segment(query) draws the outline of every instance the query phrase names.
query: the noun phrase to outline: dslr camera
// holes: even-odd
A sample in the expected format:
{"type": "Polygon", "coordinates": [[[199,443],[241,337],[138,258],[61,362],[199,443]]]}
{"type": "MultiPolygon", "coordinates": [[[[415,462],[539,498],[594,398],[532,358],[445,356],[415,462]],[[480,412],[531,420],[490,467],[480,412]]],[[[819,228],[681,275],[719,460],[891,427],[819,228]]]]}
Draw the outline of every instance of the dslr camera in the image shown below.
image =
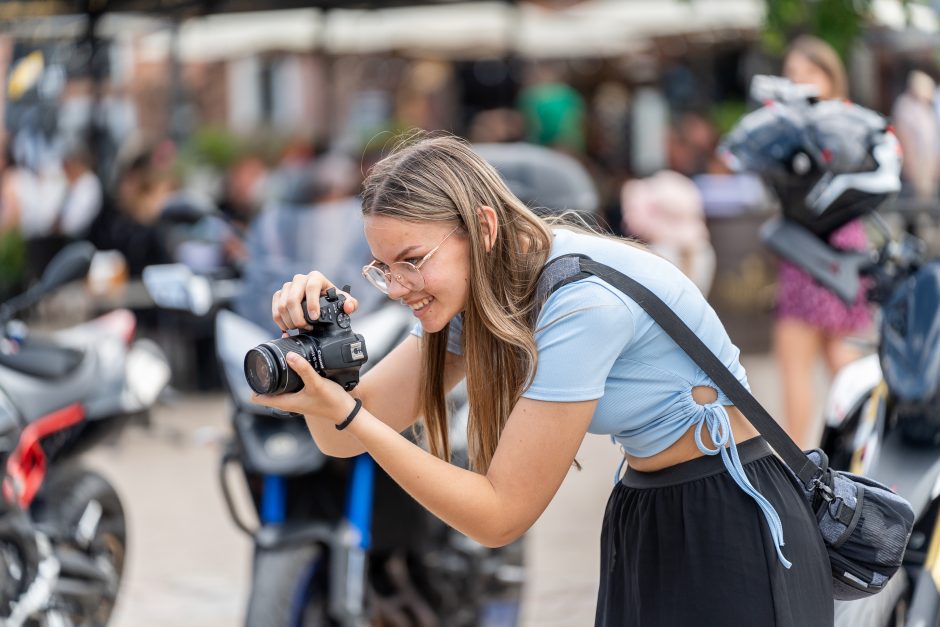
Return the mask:
{"type": "MultiPolygon", "coordinates": [[[[315,321],[310,319],[304,305],[303,310],[306,321],[313,326],[313,330],[288,337],[268,341],[249,350],[244,360],[244,371],[248,384],[258,394],[273,395],[295,392],[303,388],[303,382],[298,374],[289,367],[286,360],[288,353],[295,352],[310,363],[319,375],[334,381],[348,391],[356,387],[359,381],[360,368],[368,360],[364,338],[351,330],[350,316],[343,311],[346,296],[331,288],[320,299],[320,317],[315,321]]],[[[347,285],[343,291],[350,291],[347,285]]]]}

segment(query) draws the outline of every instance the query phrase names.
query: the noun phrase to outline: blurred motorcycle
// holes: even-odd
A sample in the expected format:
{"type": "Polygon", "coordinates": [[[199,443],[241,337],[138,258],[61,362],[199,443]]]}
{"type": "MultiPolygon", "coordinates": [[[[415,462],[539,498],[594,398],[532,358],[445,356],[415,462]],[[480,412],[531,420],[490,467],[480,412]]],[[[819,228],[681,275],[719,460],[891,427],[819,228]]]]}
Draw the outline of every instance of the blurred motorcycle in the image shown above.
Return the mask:
{"type": "Polygon", "coordinates": [[[130,417],[148,411],[169,379],[169,367],[159,348],[147,340],[135,340],[135,318],[128,310],[117,310],[90,321],[46,336],[33,335],[15,317],[63,285],[86,275],[95,251],[92,245],[82,242],[68,246],[52,259],[36,286],[0,305],[0,462],[2,466],[2,498],[0,502],[0,618],[3,625],[100,626],[107,624],[117,599],[126,557],[126,523],[121,499],[107,479],[77,463],[82,453],[122,427],[130,417]]]}
{"type": "MultiPolygon", "coordinates": [[[[940,518],[940,403],[940,261],[925,261],[923,243],[911,236],[888,242],[873,257],[819,248],[825,244],[795,224],[780,221],[766,225],[763,236],[771,248],[825,284],[833,282],[834,273],[855,278],[855,289],[865,289],[857,277],[869,277],[869,300],[881,305],[881,321],[877,353],[853,362],[840,371],[835,378],[825,406],[825,425],[821,445],[834,467],[872,478],[890,487],[910,502],[918,518],[906,550],[904,566],[879,594],[856,601],[836,603],[836,626],[883,627],[889,625],[936,625],[940,619],[940,592],[933,573],[940,573],[940,518]],[[814,264],[822,254],[829,260],[825,266],[814,264]]],[[[854,303],[854,296],[844,281],[838,281],[838,290],[854,303]]]]}
{"type": "MultiPolygon", "coordinates": [[[[222,307],[235,291],[231,283],[193,274],[185,265],[148,266],[143,280],[158,306],[215,315],[217,355],[232,404],[233,435],[220,462],[220,485],[233,522],[254,541],[252,583],[245,622],[247,626],[292,625],[399,625],[510,626],[517,620],[523,577],[521,543],[497,550],[485,548],[441,523],[422,508],[364,454],[351,460],[329,458],[319,451],[302,417],[251,403],[244,368],[245,353],[271,338],[270,331],[222,307]],[[239,511],[236,482],[248,487],[252,513],[239,511]]],[[[414,321],[408,309],[392,304],[354,318],[355,331],[366,338],[371,359],[389,352],[409,333],[414,321]]],[[[459,391],[449,397],[455,408],[452,431],[455,451],[467,461],[464,444],[467,412],[465,391],[459,391]]]]}
{"type": "MultiPolygon", "coordinates": [[[[283,617],[272,624],[480,625],[515,625],[523,574],[520,543],[504,549],[487,549],[443,524],[418,505],[365,454],[348,461],[325,457],[316,447],[301,416],[283,416],[250,403],[243,365],[245,352],[270,338],[267,333],[225,310],[217,316],[219,356],[235,405],[235,442],[222,464],[240,467],[251,493],[260,525],[254,529],[239,519],[225,474],[222,485],[235,522],[256,540],[252,593],[246,625],[271,624],[271,616],[283,617]]],[[[414,321],[406,309],[392,306],[358,318],[355,331],[368,339],[370,355],[385,355],[409,333],[414,321]]],[[[459,392],[448,400],[457,407],[452,417],[454,448],[466,463],[465,435],[467,410],[465,393],[459,392]]]]}
{"type": "Polygon", "coordinates": [[[894,236],[876,209],[900,189],[900,152],[896,138],[881,115],[843,101],[821,101],[783,79],[759,77],[752,88],[766,105],[746,116],[722,143],[729,165],[760,174],[780,197],[784,215],[763,225],[761,238],[775,254],[798,266],[849,305],[865,292],[868,301],[881,306],[877,354],[856,361],[838,373],[826,403],[826,422],[821,445],[833,467],[864,475],[890,487],[910,502],[916,514],[916,525],[908,543],[903,566],[878,594],[847,602],[835,602],[835,625],[850,627],[940,625],[940,339],[940,261],[927,259],[923,242],[910,235],[894,236]],[[880,232],[883,243],[874,251],[845,251],[836,249],[828,239],[832,231],[865,214],[871,226],[880,232]]]}

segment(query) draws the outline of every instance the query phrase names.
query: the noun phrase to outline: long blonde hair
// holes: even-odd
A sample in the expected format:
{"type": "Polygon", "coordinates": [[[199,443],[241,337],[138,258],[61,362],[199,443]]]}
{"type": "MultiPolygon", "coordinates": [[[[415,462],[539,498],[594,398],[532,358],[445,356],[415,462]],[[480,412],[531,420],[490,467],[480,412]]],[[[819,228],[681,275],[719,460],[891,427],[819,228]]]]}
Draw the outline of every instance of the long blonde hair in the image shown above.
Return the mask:
{"type": "Polygon", "coordinates": [[[784,58],[796,53],[801,55],[829,77],[832,87],[832,93],[826,96],[828,98],[843,99],[848,97],[848,87],[847,74],[843,63],[835,49],[823,40],[811,35],[802,35],[794,40],[789,46],[785,54],[784,58]]]}
{"type": "MultiPolygon", "coordinates": [[[[466,364],[469,403],[468,442],[471,467],[480,472],[487,471],[508,416],[535,372],[537,350],[530,318],[538,276],[550,252],[552,234],[549,225],[516,198],[493,168],[463,141],[451,136],[424,137],[403,142],[392,154],[375,164],[363,184],[363,214],[392,217],[410,222],[449,222],[459,225],[459,233],[469,240],[470,257],[469,296],[463,316],[462,348],[466,364]],[[492,207],[497,217],[497,234],[491,250],[487,251],[485,230],[477,214],[482,206],[492,207]]],[[[448,461],[450,456],[443,373],[449,326],[440,332],[424,334],[421,403],[429,451],[448,461]]]]}

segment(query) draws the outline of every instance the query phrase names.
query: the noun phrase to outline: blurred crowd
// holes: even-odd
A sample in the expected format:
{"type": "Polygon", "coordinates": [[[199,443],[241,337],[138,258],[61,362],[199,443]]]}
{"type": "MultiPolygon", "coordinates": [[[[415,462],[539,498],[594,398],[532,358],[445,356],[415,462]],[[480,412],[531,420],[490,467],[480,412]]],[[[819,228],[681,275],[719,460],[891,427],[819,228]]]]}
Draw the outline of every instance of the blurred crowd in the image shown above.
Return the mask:
{"type": "MultiPolygon", "coordinates": [[[[454,132],[479,145],[524,143],[546,147],[574,159],[589,175],[598,197],[593,221],[612,233],[631,236],[677,264],[706,295],[713,289],[720,258],[711,230],[715,219],[771,210],[773,202],[753,177],[732,174],[715,152],[722,132],[744,113],[749,72],[741,57],[735,72],[707,80],[693,72],[691,63],[664,64],[655,79],[629,86],[612,78],[595,81],[587,91],[571,63],[506,59],[449,65],[435,61],[387,62],[357,76],[376,75],[348,101],[348,111],[333,111],[334,126],[319,129],[239,131],[191,123],[186,133],[175,132],[172,123],[155,133],[123,115],[121,132],[102,132],[100,117],[88,113],[85,127],[47,121],[37,126],[29,116],[8,116],[0,154],[0,297],[7,296],[35,281],[52,255],[70,240],[89,239],[99,250],[116,251],[112,269],[124,279],[136,280],[148,265],[180,262],[201,273],[241,279],[247,287],[235,306],[256,322],[270,325],[264,298],[294,274],[319,267],[337,276],[355,276],[370,256],[359,231],[357,195],[364,174],[398,133],[418,129],[454,132]],[[167,219],[167,208],[180,203],[201,207],[202,219],[182,222],[167,219]],[[375,95],[385,72],[399,77],[390,98],[375,95]],[[715,103],[717,93],[740,100],[740,106],[722,111],[715,103]]],[[[940,183],[940,99],[935,81],[939,71],[929,66],[914,68],[890,113],[905,155],[903,196],[921,203],[935,203],[940,183]]],[[[848,96],[846,73],[834,50],[819,56],[812,46],[756,69],[786,74],[798,82],[814,82],[814,73],[828,75],[834,90],[819,97],[848,96]]],[[[52,111],[64,116],[68,87],[59,89],[52,111]]],[[[40,88],[20,83],[6,95],[10,100],[40,88]]]]}
{"type": "MultiPolygon", "coordinates": [[[[298,135],[274,144],[236,137],[235,146],[222,160],[202,161],[198,136],[180,140],[129,133],[106,159],[92,132],[60,134],[13,127],[6,130],[0,164],[0,253],[6,261],[0,288],[5,294],[36,279],[51,256],[69,240],[88,239],[100,249],[120,252],[127,276],[137,279],[146,265],[182,261],[198,270],[223,271],[240,276],[249,252],[246,241],[251,223],[274,207],[319,207],[355,197],[364,172],[390,139],[379,131],[364,145],[339,145],[319,137],[298,135]],[[225,225],[182,230],[163,223],[163,209],[182,193],[195,192],[219,211],[225,225]],[[199,245],[208,238],[213,246],[199,245]]],[[[597,221],[611,232],[629,234],[648,241],[682,232],[682,242],[663,242],[662,251],[694,244],[686,240],[707,238],[701,196],[687,179],[697,175],[727,173],[713,153],[720,135],[714,123],[703,112],[683,111],[667,126],[662,167],[669,173],[629,183],[631,169],[623,155],[630,140],[622,93],[611,84],[592,103],[563,79],[560,64],[537,64],[517,94],[516,106],[468,109],[463,135],[474,143],[528,143],[550,147],[579,161],[590,174],[601,193],[597,221]],[[620,117],[606,113],[615,122],[613,128],[598,128],[591,115],[618,108],[620,117]],[[604,144],[607,160],[594,157],[597,144],[604,144]],[[674,222],[686,225],[677,231],[668,225],[674,222]],[[668,183],[684,179],[677,189],[668,183]]],[[[415,129],[459,131],[441,124],[440,97],[434,87],[434,73],[417,68],[411,81],[415,91],[399,98],[394,116],[385,126],[397,132],[415,129]]]]}
{"type": "MultiPolygon", "coordinates": [[[[281,203],[309,206],[353,195],[369,160],[388,138],[375,133],[364,146],[301,133],[287,138],[278,146],[246,139],[221,162],[213,163],[208,183],[203,165],[191,159],[193,138],[140,137],[140,133],[127,133],[105,160],[91,133],[60,135],[12,127],[2,139],[0,226],[6,292],[19,271],[24,281],[34,280],[52,253],[69,239],[88,238],[101,248],[121,251],[130,277],[137,277],[146,265],[174,260],[225,267],[238,274],[247,255],[243,239],[252,220],[267,207],[281,203]],[[227,227],[212,251],[174,241],[159,224],[162,208],[175,193],[193,187],[206,194],[227,219],[227,227]]],[[[463,111],[445,95],[448,78],[438,64],[418,62],[408,72],[385,129],[444,129],[480,143],[525,142],[546,146],[572,156],[584,165],[600,190],[599,222],[614,233],[631,235],[695,262],[698,284],[707,289],[713,255],[702,248],[707,239],[706,214],[718,213],[731,193],[757,197],[747,181],[735,181],[715,153],[721,130],[702,98],[686,68],[679,66],[664,73],[660,97],[643,90],[629,94],[623,86],[607,80],[588,97],[565,77],[564,63],[531,63],[511,105],[474,102],[472,90],[466,94],[463,111]],[[676,241],[658,242],[681,232],[676,241]],[[642,150],[630,144],[643,140],[642,150]]],[[[892,117],[905,153],[905,193],[920,200],[936,197],[940,167],[940,108],[935,81],[926,71],[915,70],[893,106],[892,117]]]]}

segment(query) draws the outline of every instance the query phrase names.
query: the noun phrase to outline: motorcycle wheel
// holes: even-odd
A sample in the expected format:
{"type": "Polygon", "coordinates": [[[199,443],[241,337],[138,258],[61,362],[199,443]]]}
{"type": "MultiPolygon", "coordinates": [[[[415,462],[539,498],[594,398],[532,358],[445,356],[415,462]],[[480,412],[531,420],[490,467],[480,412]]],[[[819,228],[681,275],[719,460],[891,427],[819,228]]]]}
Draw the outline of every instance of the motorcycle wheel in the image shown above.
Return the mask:
{"type": "Polygon", "coordinates": [[[905,572],[902,568],[890,580],[882,591],[871,596],[856,600],[835,602],[835,627],[903,627],[906,623],[910,582],[905,572]]]}
{"type": "Polygon", "coordinates": [[[255,548],[252,573],[252,582],[245,623],[245,627],[331,627],[337,624],[330,619],[328,612],[327,564],[321,547],[314,545],[280,547],[275,549],[255,548]]]}
{"type": "Polygon", "coordinates": [[[127,546],[125,517],[123,507],[116,491],[107,480],[100,475],[83,467],[63,467],[46,481],[35,509],[36,520],[58,530],[58,537],[54,539],[57,546],[80,552],[87,556],[100,568],[106,571],[110,578],[105,593],[102,597],[68,605],[69,611],[77,625],[103,626],[108,623],[116,602],[122,578],[127,546]],[[94,535],[86,545],[77,544],[75,537],[79,524],[92,502],[97,502],[102,511],[94,535]]]}
{"type": "Polygon", "coordinates": [[[38,556],[30,522],[22,518],[18,512],[5,512],[0,518],[0,625],[8,617],[11,606],[24,592],[37,574],[38,556]]]}

